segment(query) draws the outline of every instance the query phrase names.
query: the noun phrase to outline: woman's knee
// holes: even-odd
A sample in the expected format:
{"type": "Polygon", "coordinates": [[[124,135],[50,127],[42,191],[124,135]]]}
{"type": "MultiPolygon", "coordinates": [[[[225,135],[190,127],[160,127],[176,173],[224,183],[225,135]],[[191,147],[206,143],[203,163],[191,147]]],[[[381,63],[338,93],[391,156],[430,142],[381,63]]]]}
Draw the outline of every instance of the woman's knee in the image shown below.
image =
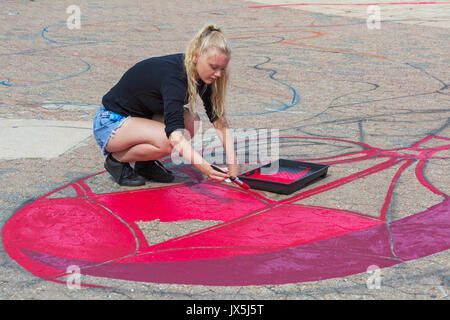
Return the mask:
{"type": "Polygon", "coordinates": [[[165,156],[171,154],[173,149],[172,145],[169,143],[165,143],[163,144],[156,147],[158,147],[160,152],[165,156]]]}

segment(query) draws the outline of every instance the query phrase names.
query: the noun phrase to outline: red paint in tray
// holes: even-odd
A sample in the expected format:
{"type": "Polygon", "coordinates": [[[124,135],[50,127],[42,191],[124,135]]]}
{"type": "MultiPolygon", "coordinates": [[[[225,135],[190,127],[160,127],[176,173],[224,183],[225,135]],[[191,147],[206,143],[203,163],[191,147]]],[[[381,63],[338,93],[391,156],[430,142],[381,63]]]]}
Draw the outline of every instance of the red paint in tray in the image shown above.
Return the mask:
{"type": "Polygon", "coordinates": [[[279,159],[276,161],[257,168],[238,176],[240,179],[246,183],[253,189],[258,189],[283,194],[290,194],[311,183],[315,182],[316,180],[326,176],[329,165],[284,159],[279,159]]]}
{"type": "Polygon", "coordinates": [[[299,172],[279,171],[272,174],[263,174],[259,171],[261,170],[256,170],[252,173],[246,176],[256,179],[266,180],[279,182],[284,183],[290,183],[295,181],[301,178],[308,173],[309,173],[310,168],[306,168],[306,169],[299,172]]]}

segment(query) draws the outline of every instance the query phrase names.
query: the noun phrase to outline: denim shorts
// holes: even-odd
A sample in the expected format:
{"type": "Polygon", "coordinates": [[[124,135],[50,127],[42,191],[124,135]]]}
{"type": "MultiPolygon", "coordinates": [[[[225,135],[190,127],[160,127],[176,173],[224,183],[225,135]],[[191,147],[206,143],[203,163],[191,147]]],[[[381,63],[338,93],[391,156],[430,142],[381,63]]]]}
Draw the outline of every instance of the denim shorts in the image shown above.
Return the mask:
{"type": "Polygon", "coordinates": [[[102,153],[105,157],[110,153],[105,150],[105,148],[108,142],[118,128],[122,125],[124,121],[131,117],[130,116],[126,117],[113,112],[106,110],[102,105],[98,111],[94,118],[93,125],[93,130],[94,136],[97,142],[101,149],[102,153]]]}

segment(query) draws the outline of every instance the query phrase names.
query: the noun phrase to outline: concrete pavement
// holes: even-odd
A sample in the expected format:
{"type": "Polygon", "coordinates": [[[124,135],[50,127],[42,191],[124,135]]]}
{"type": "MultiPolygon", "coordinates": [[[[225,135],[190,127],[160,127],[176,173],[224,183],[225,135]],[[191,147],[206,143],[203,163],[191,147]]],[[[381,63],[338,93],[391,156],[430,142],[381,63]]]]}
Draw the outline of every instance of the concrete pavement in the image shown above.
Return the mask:
{"type": "MultiPolygon", "coordinates": [[[[367,24],[367,1],[349,1],[331,5],[325,1],[307,1],[308,5],[277,6],[295,1],[199,1],[193,2],[159,1],[59,1],[6,1],[0,12],[0,62],[0,220],[3,246],[0,250],[0,298],[5,299],[402,299],[448,299],[449,153],[449,114],[448,2],[395,4],[391,1],[377,1],[381,15],[381,29],[371,29],[367,24]],[[191,37],[208,21],[222,26],[232,45],[231,80],[227,98],[227,113],[233,128],[239,129],[236,149],[246,157],[241,165],[244,172],[260,165],[249,160],[255,152],[245,140],[258,141],[257,150],[266,139],[261,134],[276,128],[280,158],[331,164],[328,177],[289,196],[260,191],[244,192],[230,184],[214,185],[189,165],[164,159],[166,165],[174,170],[177,179],[170,185],[148,182],[144,188],[118,187],[103,170],[103,158],[90,131],[90,124],[103,95],[131,65],[147,57],[183,51],[191,37]],[[69,29],[67,20],[76,12],[65,10],[71,5],[78,5],[81,15],[80,29],[69,29]],[[77,266],[79,274],[68,273],[67,266],[77,266]],[[79,280],[84,286],[69,286],[79,280]]],[[[221,153],[205,114],[201,113],[204,134],[196,146],[210,160],[219,160],[221,153]]]]}

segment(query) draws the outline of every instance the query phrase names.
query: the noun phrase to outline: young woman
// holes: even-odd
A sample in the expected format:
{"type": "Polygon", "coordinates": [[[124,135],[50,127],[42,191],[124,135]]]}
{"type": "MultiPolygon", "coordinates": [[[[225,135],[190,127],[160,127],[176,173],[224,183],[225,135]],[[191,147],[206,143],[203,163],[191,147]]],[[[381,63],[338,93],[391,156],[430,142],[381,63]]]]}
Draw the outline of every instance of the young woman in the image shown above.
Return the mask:
{"type": "Polygon", "coordinates": [[[160,182],[171,182],[175,177],[158,160],[176,151],[210,179],[222,181],[231,175],[236,176],[239,172],[233,141],[224,113],[224,101],[228,77],[227,66],[231,57],[231,53],[221,29],[213,25],[207,25],[201,29],[191,41],[185,53],[152,58],[139,62],[126,72],[119,81],[102,99],[102,105],[94,119],[94,135],[106,158],[104,166],[118,184],[128,186],[144,185],[146,180],[152,180],[160,182]],[[195,134],[194,123],[200,121],[195,107],[198,94],[201,98],[208,118],[213,124],[223,144],[228,164],[228,175],[217,171],[189,144],[189,138],[195,134]],[[133,169],[129,162],[136,162],[133,169]]]}

